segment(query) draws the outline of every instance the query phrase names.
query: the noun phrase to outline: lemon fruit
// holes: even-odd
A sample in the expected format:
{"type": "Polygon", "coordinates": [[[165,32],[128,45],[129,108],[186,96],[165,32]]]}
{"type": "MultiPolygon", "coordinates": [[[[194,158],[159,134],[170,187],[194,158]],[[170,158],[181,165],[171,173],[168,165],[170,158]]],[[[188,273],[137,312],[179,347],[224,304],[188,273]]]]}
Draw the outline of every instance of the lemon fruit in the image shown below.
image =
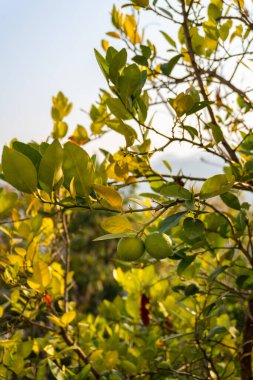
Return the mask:
{"type": "Polygon", "coordinates": [[[117,247],[117,258],[124,261],[134,261],[140,258],[143,254],[145,250],[145,246],[143,240],[135,236],[130,236],[128,237],[124,237],[119,240],[117,247]]]}
{"type": "Polygon", "coordinates": [[[163,233],[161,233],[157,231],[152,233],[148,235],[145,241],[145,246],[146,250],[152,257],[157,259],[158,260],[166,258],[172,255],[173,253],[172,246],[172,242],[169,236],[163,233]]]}

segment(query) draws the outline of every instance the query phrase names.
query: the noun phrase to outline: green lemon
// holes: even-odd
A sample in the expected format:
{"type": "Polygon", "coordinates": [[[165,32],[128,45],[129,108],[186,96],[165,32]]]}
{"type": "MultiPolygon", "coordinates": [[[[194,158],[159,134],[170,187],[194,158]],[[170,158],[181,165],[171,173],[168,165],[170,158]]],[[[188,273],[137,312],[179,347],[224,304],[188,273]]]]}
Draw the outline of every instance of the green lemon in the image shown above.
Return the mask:
{"type": "Polygon", "coordinates": [[[117,258],[124,261],[133,261],[139,259],[143,254],[145,249],[144,242],[139,238],[134,236],[130,236],[128,237],[124,237],[119,240],[117,247],[117,258]]]}
{"type": "Polygon", "coordinates": [[[150,255],[151,256],[159,260],[159,259],[163,259],[172,255],[173,253],[172,246],[172,242],[169,236],[163,233],[156,232],[152,232],[154,233],[149,234],[146,239],[145,242],[145,246],[146,250],[150,255]]]}

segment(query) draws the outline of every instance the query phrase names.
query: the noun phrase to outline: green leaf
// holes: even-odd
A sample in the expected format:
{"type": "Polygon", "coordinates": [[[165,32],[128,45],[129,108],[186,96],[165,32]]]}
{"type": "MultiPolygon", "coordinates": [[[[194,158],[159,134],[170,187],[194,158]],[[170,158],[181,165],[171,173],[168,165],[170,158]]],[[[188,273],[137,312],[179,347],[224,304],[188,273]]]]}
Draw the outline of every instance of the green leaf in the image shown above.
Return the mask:
{"type": "Polygon", "coordinates": [[[202,102],[198,102],[193,105],[186,113],[187,116],[191,115],[197,112],[211,104],[213,104],[213,102],[207,101],[200,101],[202,102]]]}
{"type": "Polygon", "coordinates": [[[120,70],[126,65],[127,57],[127,53],[125,48],[124,48],[121,50],[113,57],[109,67],[109,74],[111,81],[115,84],[117,84],[120,73],[120,70]]]}
{"type": "Polygon", "coordinates": [[[91,366],[92,365],[89,364],[85,365],[79,373],[75,376],[74,380],[87,380],[90,373],[91,367],[91,366]]]}
{"type": "Polygon", "coordinates": [[[250,133],[245,139],[245,135],[243,135],[244,139],[241,145],[244,149],[248,151],[252,151],[253,149],[253,133],[250,133]]]}
{"type": "Polygon", "coordinates": [[[6,145],[3,150],[2,159],[2,167],[4,175],[4,180],[9,183],[15,188],[20,191],[26,193],[32,193],[36,191],[37,185],[37,173],[35,167],[30,159],[23,154],[13,149],[9,149],[6,145]]]}
{"type": "Polygon", "coordinates": [[[50,359],[46,359],[48,360],[48,364],[51,371],[51,372],[55,378],[55,379],[60,380],[68,380],[69,378],[54,362],[50,359]]]}
{"type": "Polygon", "coordinates": [[[228,267],[228,265],[223,265],[225,266],[222,266],[218,268],[208,276],[208,281],[209,283],[215,280],[219,274],[223,273],[228,267]]]}
{"type": "Polygon", "coordinates": [[[132,0],[134,4],[141,7],[145,7],[149,6],[149,0],[132,0]]]}
{"type": "Polygon", "coordinates": [[[196,128],[186,125],[182,125],[181,127],[188,132],[192,139],[193,141],[196,135],[197,138],[198,136],[198,132],[196,128]]]}
{"type": "Polygon", "coordinates": [[[42,157],[38,150],[37,150],[33,148],[28,144],[23,143],[18,141],[15,141],[12,146],[17,151],[18,151],[28,157],[32,162],[37,170],[38,170],[40,163],[42,157]]]}
{"type": "Polygon", "coordinates": [[[227,329],[223,326],[215,326],[209,333],[208,338],[210,339],[214,337],[216,335],[223,334],[227,332],[227,329]]]}
{"type": "Polygon", "coordinates": [[[227,192],[220,195],[220,196],[223,202],[229,207],[236,210],[240,210],[241,208],[240,202],[239,202],[238,198],[234,194],[230,192],[227,192]]]}
{"type": "Polygon", "coordinates": [[[106,61],[102,55],[95,49],[94,48],[95,56],[96,58],[100,68],[106,79],[108,82],[109,71],[109,67],[106,61]]]}
{"type": "Polygon", "coordinates": [[[219,7],[213,3],[210,3],[208,7],[208,17],[213,19],[216,20],[221,17],[222,13],[222,7],[219,7]]]}
{"type": "Polygon", "coordinates": [[[176,44],[174,40],[166,33],[162,31],[159,32],[162,34],[169,44],[175,48],[176,48],[176,44]]]}
{"type": "Polygon", "coordinates": [[[185,288],[184,292],[185,296],[188,296],[186,297],[199,293],[199,287],[195,284],[193,283],[189,285],[185,288]]]}
{"type": "Polygon", "coordinates": [[[161,64],[160,67],[163,74],[167,76],[170,76],[171,73],[174,68],[182,56],[182,54],[180,54],[175,56],[167,63],[161,64]]]}
{"type": "Polygon", "coordinates": [[[225,174],[219,174],[214,176],[207,179],[202,186],[202,187],[200,191],[200,198],[202,199],[206,199],[214,197],[223,193],[226,193],[233,185],[235,181],[235,177],[233,175],[225,174]]]}
{"type": "Polygon", "coordinates": [[[58,140],[54,140],[52,144],[50,144],[43,155],[40,163],[38,176],[40,185],[42,189],[49,193],[56,189],[63,177],[62,167],[63,157],[63,150],[61,145],[58,140]]]}
{"type": "Polygon", "coordinates": [[[142,76],[141,78],[141,73],[139,67],[135,64],[131,64],[133,65],[130,65],[124,69],[122,74],[119,78],[118,86],[119,88],[120,96],[124,103],[126,104],[128,99],[138,88],[141,82],[142,76]]]}
{"type": "Polygon", "coordinates": [[[74,177],[74,185],[77,196],[83,197],[87,197],[90,193],[92,189],[92,185],[94,181],[94,166],[87,152],[77,145],[70,142],[67,142],[64,146],[63,170],[64,176],[64,184],[67,189],[70,189],[70,183],[74,177]]]}
{"type": "Polygon", "coordinates": [[[177,225],[182,217],[186,214],[187,211],[182,211],[184,212],[179,212],[175,214],[169,216],[160,222],[159,227],[159,231],[163,233],[170,229],[171,228],[177,225]]]}
{"type": "Polygon", "coordinates": [[[193,194],[188,190],[177,184],[173,183],[168,183],[161,187],[160,192],[161,194],[166,196],[168,197],[182,199],[188,200],[192,200],[193,196],[193,194]]]}
{"type": "Polygon", "coordinates": [[[148,62],[147,58],[141,55],[137,55],[133,57],[132,60],[138,64],[144,66],[148,67],[148,62]]]}
{"type": "Polygon", "coordinates": [[[213,123],[210,123],[207,125],[211,126],[212,132],[213,137],[215,141],[217,144],[225,139],[224,138],[221,128],[218,125],[213,123]]]}
{"type": "Polygon", "coordinates": [[[107,234],[94,239],[92,240],[95,241],[100,241],[116,239],[120,239],[120,238],[129,236],[129,233],[122,233],[120,234],[107,234]]]}
{"type": "Polygon", "coordinates": [[[143,55],[146,59],[149,59],[152,53],[151,54],[151,50],[148,46],[144,45],[140,45],[141,51],[143,55]]]}
{"type": "Polygon", "coordinates": [[[190,255],[192,256],[187,256],[182,260],[180,262],[177,268],[177,273],[180,277],[181,275],[191,264],[195,259],[196,257],[196,255],[190,255]]]}
{"type": "Polygon", "coordinates": [[[127,147],[132,146],[137,138],[137,134],[135,130],[130,126],[124,123],[120,120],[118,120],[114,119],[116,120],[111,120],[107,122],[107,126],[111,129],[119,133],[125,137],[127,147]]]}
{"type": "Polygon", "coordinates": [[[185,219],[183,224],[184,232],[186,236],[189,240],[194,240],[203,236],[205,232],[205,228],[203,223],[201,220],[189,217],[185,219]]]}
{"type": "Polygon", "coordinates": [[[123,104],[120,99],[116,98],[110,98],[108,99],[107,99],[106,103],[110,110],[112,114],[116,116],[118,118],[123,120],[127,120],[132,119],[132,116],[127,110],[123,104]]]}

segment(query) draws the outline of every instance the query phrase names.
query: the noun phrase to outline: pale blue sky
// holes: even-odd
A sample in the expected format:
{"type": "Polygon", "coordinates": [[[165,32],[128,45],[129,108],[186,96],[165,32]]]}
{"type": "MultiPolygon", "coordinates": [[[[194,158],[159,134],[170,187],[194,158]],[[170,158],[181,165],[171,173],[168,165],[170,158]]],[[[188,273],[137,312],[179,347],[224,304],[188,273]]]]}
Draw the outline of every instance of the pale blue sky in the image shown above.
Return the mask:
{"type": "MultiPolygon", "coordinates": [[[[110,12],[113,4],[122,5],[125,1],[119,0],[2,0],[0,12],[0,43],[1,49],[0,72],[0,149],[14,137],[25,142],[32,140],[40,141],[45,140],[52,130],[52,123],[50,115],[51,97],[61,90],[74,104],[74,110],[68,120],[72,131],[77,123],[88,126],[87,116],[81,112],[80,108],[89,110],[90,106],[97,98],[99,88],[106,88],[106,84],[95,59],[93,50],[95,46],[102,51],[100,42],[107,31],[113,30],[110,21],[110,12]]],[[[163,21],[144,11],[143,24],[146,28],[146,32],[156,44],[166,54],[167,44],[161,36],[159,30],[166,30],[172,37],[175,31],[163,21]]],[[[99,142],[99,146],[115,151],[124,139],[115,134],[106,136],[99,142]]],[[[190,149],[173,146],[168,156],[173,159],[173,155],[184,156],[195,153],[190,149]]],[[[159,115],[157,120],[158,124],[164,124],[166,128],[169,122],[168,115],[159,115]]],[[[88,150],[94,152],[98,150],[98,142],[89,145],[88,150]]],[[[111,40],[116,45],[118,40],[111,40]]]]}
{"type": "Polygon", "coordinates": [[[51,96],[61,90],[73,101],[75,106],[72,119],[82,123],[84,115],[78,109],[82,107],[88,109],[91,103],[96,99],[98,88],[105,85],[104,80],[96,63],[93,51],[94,47],[100,48],[100,41],[104,36],[106,31],[111,30],[109,13],[113,4],[113,0],[2,0],[0,14],[0,42],[1,50],[0,73],[0,85],[1,89],[0,102],[0,121],[1,145],[14,137],[24,140],[45,138],[51,130],[50,110],[51,102],[51,96]]]}

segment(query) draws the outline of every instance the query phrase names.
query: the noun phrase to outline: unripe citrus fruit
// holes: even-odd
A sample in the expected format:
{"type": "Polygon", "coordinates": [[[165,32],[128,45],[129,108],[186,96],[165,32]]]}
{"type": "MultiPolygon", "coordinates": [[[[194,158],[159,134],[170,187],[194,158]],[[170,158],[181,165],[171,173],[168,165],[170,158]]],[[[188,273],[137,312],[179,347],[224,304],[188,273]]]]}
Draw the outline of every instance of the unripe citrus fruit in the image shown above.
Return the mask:
{"type": "Polygon", "coordinates": [[[117,258],[124,261],[133,261],[139,259],[143,254],[145,249],[144,242],[139,238],[134,236],[130,236],[128,237],[124,237],[119,240],[117,247],[117,258]]]}
{"type": "Polygon", "coordinates": [[[148,235],[145,241],[145,246],[146,250],[150,255],[151,256],[159,260],[159,259],[163,259],[172,255],[173,253],[172,246],[172,242],[169,236],[163,233],[157,231],[148,235]]]}

